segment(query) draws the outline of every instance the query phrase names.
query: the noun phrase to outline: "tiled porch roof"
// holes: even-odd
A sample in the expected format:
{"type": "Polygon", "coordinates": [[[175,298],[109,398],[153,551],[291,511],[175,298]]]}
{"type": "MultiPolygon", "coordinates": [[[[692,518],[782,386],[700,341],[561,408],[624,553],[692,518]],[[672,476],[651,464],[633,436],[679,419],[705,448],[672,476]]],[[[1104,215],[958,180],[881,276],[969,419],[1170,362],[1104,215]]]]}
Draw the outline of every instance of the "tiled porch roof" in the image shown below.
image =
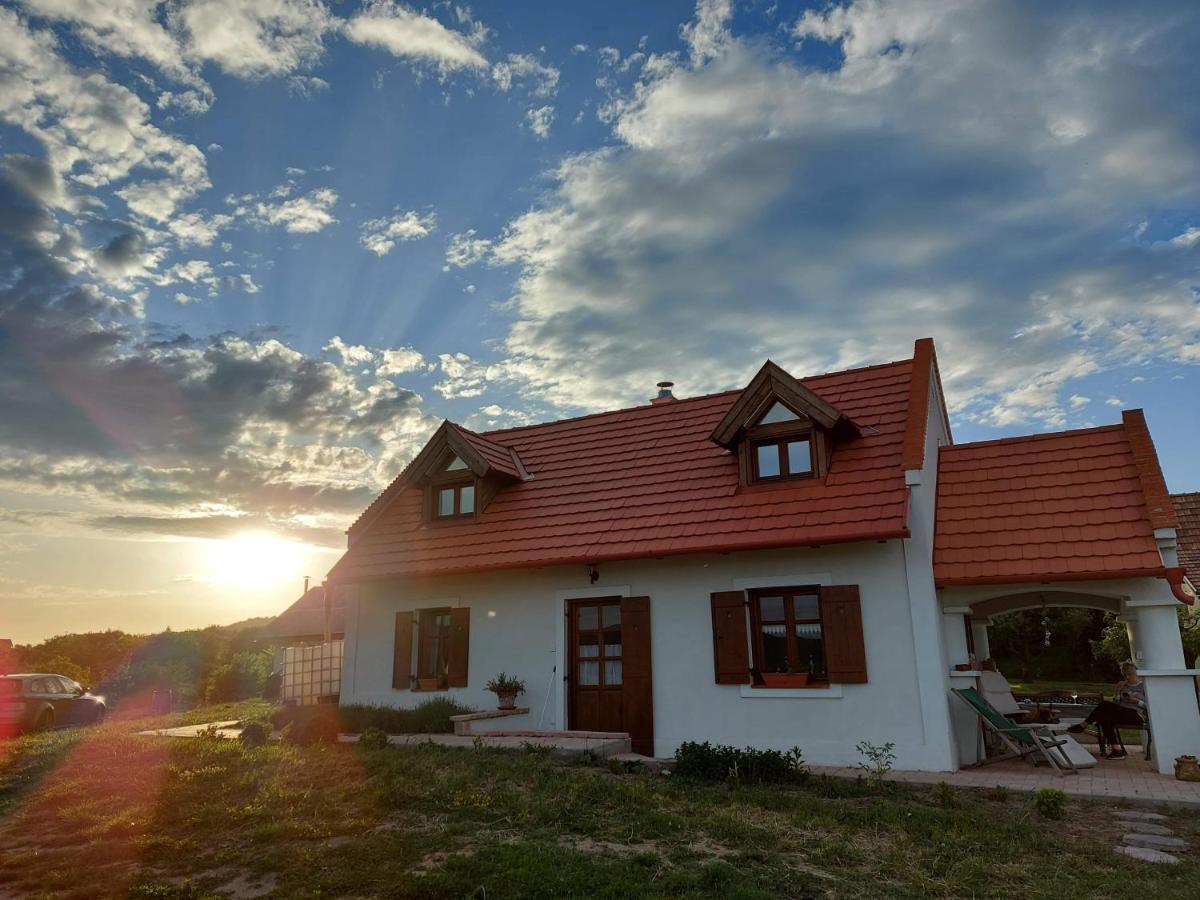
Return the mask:
{"type": "Polygon", "coordinates": [[[948,446],[940,449],[934,567],[938,586],[1035,581],[1052,581],[1163,575],[1165,569],[1154,538],[1154,519],[1168,517],[1154,488],[1163,478],[1140,410],[1126,412],[1120,425],[948,446]]]}

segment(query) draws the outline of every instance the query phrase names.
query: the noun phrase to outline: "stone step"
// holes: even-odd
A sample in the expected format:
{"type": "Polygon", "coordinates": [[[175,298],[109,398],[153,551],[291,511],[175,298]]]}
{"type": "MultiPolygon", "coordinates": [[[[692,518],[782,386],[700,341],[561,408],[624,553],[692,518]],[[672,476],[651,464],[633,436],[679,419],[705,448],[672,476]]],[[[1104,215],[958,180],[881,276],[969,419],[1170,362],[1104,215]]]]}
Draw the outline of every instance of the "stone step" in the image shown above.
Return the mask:
{"type": "Polygon", "coordinates": [[[1122,809],[1116,809],[1115,814],[1119,819],[1147,821],[1154,822],[1164,822],[1168,821],[1168,816],[1157,813],[1140,810],[1122,809]]]}
{"type": "Polygon", "coordinates": [[[1118,853],[1137,860],[1155,863],[1176,864],[1181,861],[1172,854],[1153,849],[1130,846],[1119,846],[1114,849],[1118,853]]]}
{"type": "Polygon", "coordinates": [[[1131,832],[1164,836],[1170,836],[1173,834],[1170,829],[1157,823],[1138,821],[1119,821],[1118,824],[1122,827],[1131,832]]]}
{"type": "Polygon", "coordinates": [[[1147,848],[1164,850],[1179,849],[1186,849],[1187,845],[1185,841],[1179,838],[1149,834],[1126,834],[1123,839],[1124,843],[1128,845],[1147,848]]]}

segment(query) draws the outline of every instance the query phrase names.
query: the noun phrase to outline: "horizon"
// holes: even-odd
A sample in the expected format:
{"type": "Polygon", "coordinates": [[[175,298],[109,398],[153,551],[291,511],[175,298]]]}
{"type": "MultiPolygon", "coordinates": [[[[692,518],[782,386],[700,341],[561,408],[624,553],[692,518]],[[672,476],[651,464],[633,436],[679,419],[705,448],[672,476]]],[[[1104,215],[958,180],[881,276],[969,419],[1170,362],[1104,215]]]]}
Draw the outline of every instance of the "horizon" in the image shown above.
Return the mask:
{"type": "Polygon", "coordinates": [[[1017,4],[675,2],[549,5],[248,2],[214,15],[214,0],[144,5],[124,18],[99,6],[4,0],[0,19],[0,636],[31,644],[57,634],[117,629],[141,635],[278,615],[337,561],[347,528],[447,418],[481,432],[644,404],[665,378],[683,399],[742,387],[769,356],[797,377],[910,358],[915,337],[935,338],[952,429],[958,443],[1120,423],[1121,409],[1144,408],[1171,493],[1200,491],[1200,416],[1200,110],[1193,101],[1200,16],[1184,1],[1140,8],[1071,3],[1033,10],[1017,4]]]}

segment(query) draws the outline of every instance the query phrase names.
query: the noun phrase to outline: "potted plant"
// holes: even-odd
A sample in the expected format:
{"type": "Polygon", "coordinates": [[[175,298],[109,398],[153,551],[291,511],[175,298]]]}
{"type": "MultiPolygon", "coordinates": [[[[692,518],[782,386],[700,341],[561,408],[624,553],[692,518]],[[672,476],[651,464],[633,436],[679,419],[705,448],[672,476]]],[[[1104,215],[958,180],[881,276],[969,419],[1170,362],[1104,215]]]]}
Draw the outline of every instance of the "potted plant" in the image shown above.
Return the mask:
{"type": "Polygon", "coordinates": [[[525,682],[521,679],[508,676],[504,671],[486,683],[486,689],[496,694],[499,702],[499,709],[506,710],[515,708],[517,696],[525,692],[526,688],[525,682]]]}

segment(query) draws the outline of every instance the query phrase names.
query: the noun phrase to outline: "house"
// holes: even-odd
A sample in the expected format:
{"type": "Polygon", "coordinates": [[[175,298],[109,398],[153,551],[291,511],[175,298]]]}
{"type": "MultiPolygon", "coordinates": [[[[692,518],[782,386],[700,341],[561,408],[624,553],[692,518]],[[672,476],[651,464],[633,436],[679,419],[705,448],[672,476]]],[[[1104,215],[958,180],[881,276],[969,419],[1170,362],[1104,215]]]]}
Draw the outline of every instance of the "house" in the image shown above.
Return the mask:
{"type": "Polygon", "coordinates": [[[274,671],[278,680],[278,697],[285,703],[312,704],[337,702],[340,694],[344,643],[345,593],[327,590],[325,585],[308,588],[306,579],[306,590],[293,604],[264,627],[258,640],[275,646],[274,671]]]}
{"type": "Polygon", "coordinates": [[[501,670],[526,680],[525,710],[497,727],[629,732],[636,751],[664,757],[688,739],[777,748],[801,747],[810,762],[842,766],[860,761],[857,743],[893,744],[899,768],[947,772],[976,759],[976,722],[949,691],[974,677],[955,668],[986,652],[988,616],[1012,609],[1068,604],[1116,610],[1127,622],[1155,716],[1159,769],[1180,753],[1200,751],[1200,719],[1183,660],[1175,608],[1190,599],[1175,553],[1175,519],[1142,412],[1126,411],[1120,424],[1072,432],[967,444],[953,444],[932,339],[921,339],[908,360],[799,379],[768,361],[744,389],[677,400],[666,386],[649,405],[480,434],[446,421],[412,462],[348,530],[348,550],[329,573],[328,584],[346,603],[342,702],[409,706],[445,693],[480,709],[494,704],[483,685],[501,670]]]}
{"type": "Polygon", "coordinates": [[[1200,492],[1172,494],[1172,503],[1179,519],[1178,542],[1178,552],[1179,564],[1187,571],[1194,574],[1200,572],[1200,492]]]}
{"type": "Polygon", "coordinates": [[[326,639],[326,629],[330,640],[340,640],[344,635],[344,597],[337,594],[331,594],[328,611],[325,602],[326,591],[322,584],[307,589],[297,600],[265,626],[260,633],[260,640],[281,645],[294,645],[318,643],[326,639]]]}

